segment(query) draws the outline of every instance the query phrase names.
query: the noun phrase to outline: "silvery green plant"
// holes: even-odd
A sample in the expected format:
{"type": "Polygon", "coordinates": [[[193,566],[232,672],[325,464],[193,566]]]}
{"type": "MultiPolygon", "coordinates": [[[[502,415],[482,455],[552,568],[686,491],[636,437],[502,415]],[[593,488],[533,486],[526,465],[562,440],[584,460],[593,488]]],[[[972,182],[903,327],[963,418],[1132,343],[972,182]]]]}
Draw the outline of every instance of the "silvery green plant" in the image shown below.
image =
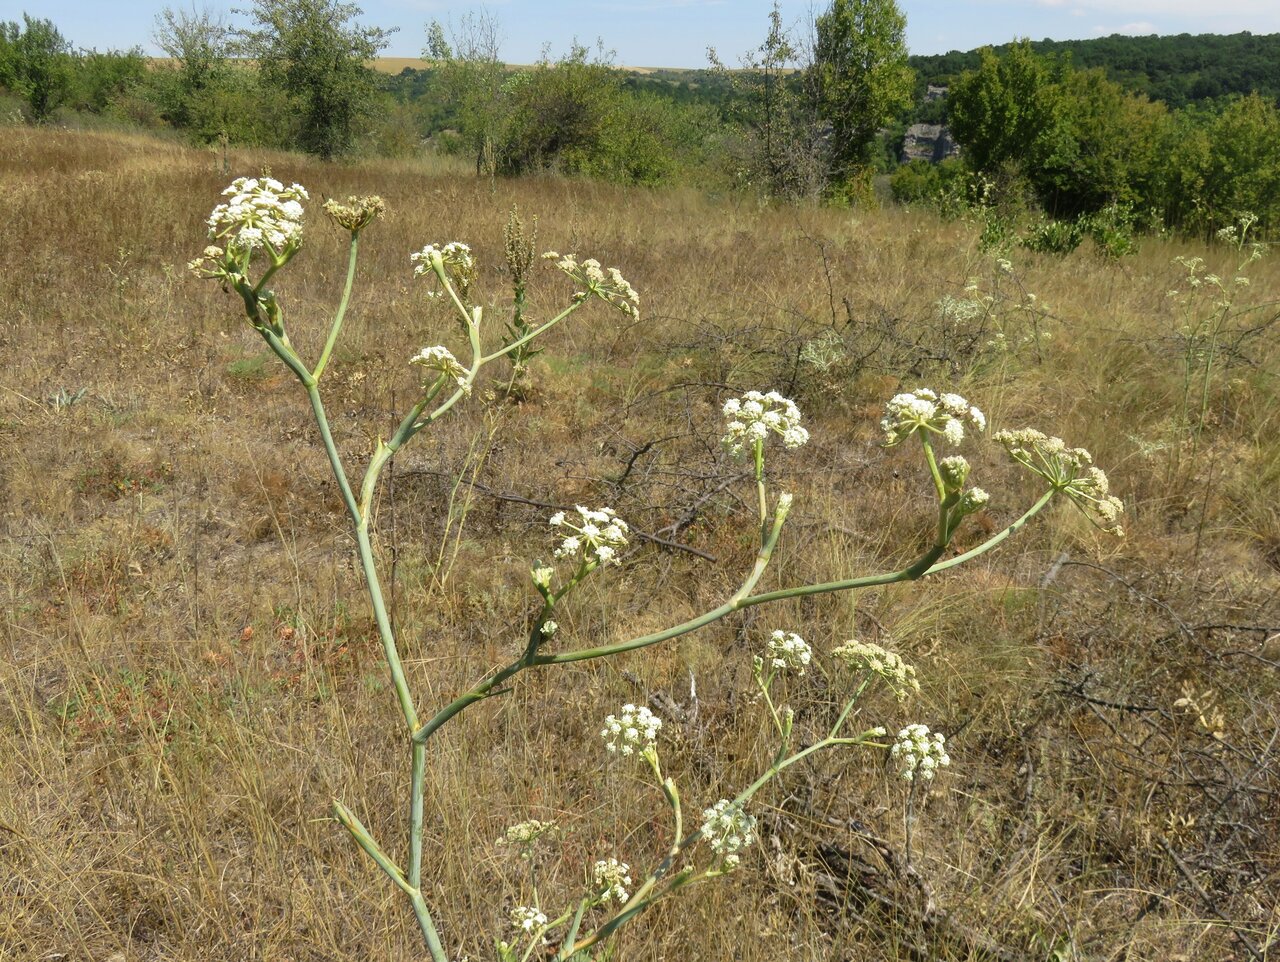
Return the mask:
{"type": "MultiPolygon", "coordinates": [[[[332,437],[320,388],[350,304],[361,235],[386,209],[377,196],[326,202],[325,214],[350,236],[346,279],[323,346],[310,364],[292,341],[272,281],[302,250],[306,189],[265,177],[235,179],[208,220],[210,245],[189,266],[198,276],[218,281],[241,300],[247,321],[298,380],[306,394],[349,520],[387,666],[403,722],[410,757],[406,849],[393,855],[339,799],[332,802],[336,820],[408,900],[433,962],[449,962],[423,880],[424,802],[430,740],[467,708],[505,692],[520,673],[633,652],[700,629],[741,610],[775,601],[910,581],[958,566],[992,549],[1018,530],[1061,493],[1103,527],[1115,529],[1120,506],[1086,452],[1029,429],[997,435],[1012,457],[1042,479],[1048,488],[1017,520],[967,552],[942,560],[963,520],[988,505],[987,493],[968,484],[969,464],[960,454],[937,457],[935,443],[954,447],[986,429],[986,417],[962,396],[920,389],[891,398],[882,421],[886,446],[918,443],[938,500],[935,534],[920,556],[901,570],[758,591],[782,534],[794,497],[770,490],[767,453],[803,447],[810,439],[796,404],[775,392],[750,391],[725,403],[724,447],[748,463],[755,490],[757,551],[740,587],[722,604],[681,624],[615,644],[586,646],[559,629],[556,609],[582,582],[622,563],[631,528],[609,507],[580,507],[551,516],[552,562],[530,564],[531,587],[541,604],[516,658],[485,673],[470,689],[427,716],[420,714],[388,614],[375,557],[370,519],[381,472],[394,454],[470,396],[483,370],[495,362],[527,356],[530,344],[594,300],[638,318],[639,296],[617,269],[553,252],[542,255],[575,282],[569,305],[545,322],[486,334],[483,311],[470,296],[477,274],[471,249],[460,242],[427,245],[409,256],[410,267],[456,314],[466,343],[459,358],[447,345],[429,345],[404,359],[423,370],[417,399],[388,439],[378,438],[359,484],[353,484],[332,437]]],[[[539,958],[568,962],[599,958],[613,934],[662,899],[726,875],[740,865],[759,834],[750,806],[758,791],[794,764],[827,749],[859,746],[888,751],[902,778],[917,785],[950,763],[942,735],[911,724],[890,740],[884,727],[848,730],[856,704],[871,685],[881,685],[903,700],[919,689],[916,670],[895,653],[855,638],[824,655],[848,677],[847,695],[833,725],[820,737],[794,738],[794,711],[784,703],[784,676],[802,674],[818,657],[797,631],[775,629],[753,661],[754,682],[778,746],[765,770],[735,796],[714,801],[687,827],[681,792],[662,766],[659,744],[662,719],[644,706],[627,705],[603,720],[601,752],[619,765],[638,765],[662,795],[673,821],[669,846],[645,872],[605,852],[584,872],[584,894],[550,910],[535,884],[495,943],[501,962],[539,958]]],[[[530,820],[509,827],[499,841],[532,869],[536,848],[558,834],[555,822],[530,820]]]]}

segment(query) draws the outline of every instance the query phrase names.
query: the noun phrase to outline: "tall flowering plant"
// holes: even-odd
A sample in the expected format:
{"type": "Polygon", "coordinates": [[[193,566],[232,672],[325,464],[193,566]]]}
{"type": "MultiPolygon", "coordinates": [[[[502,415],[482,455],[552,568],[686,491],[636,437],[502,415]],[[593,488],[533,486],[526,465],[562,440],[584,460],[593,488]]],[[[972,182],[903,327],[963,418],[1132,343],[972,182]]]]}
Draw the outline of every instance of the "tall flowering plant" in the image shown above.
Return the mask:
{"type": "MultiPolygon", "coordinates": [[[[758,591],[794,504],[791,493],[771,491],[767,463],[770,450],[800,448],[810,440],[797,405],[775,392],[752,391],[724,403],[724,445],[731,455],[750,461],[757,508],[757,553],[739,588],[720,605],[683,623],[622,642],[590,648],[562,635],[555,617],[558,605],[585,580],[622,563],[631,528],[611,508],[582,506],[550,517],[552,563],[533,562],[529,582],[540,603],[518,657],[489,671],[464,693],[425,716],[419,710],[388,614],[373,549],[370,517],[381,472],[395,453],[469,397],[483,369],[497,361],[530,357],[530,344],[593,300],[638,318],[640,297],[618,269],[550,251],[543,256],[573,280],[575,291],[564,310],[539,325],[523,322],[487,338],[483,310],[470,295],[476,278],[474,255],[463,242],[428,243],[408,258],[408,268],[457,313],[464,345],[427,345],[404,360],[423,371],[416,399],[389,438],[377,440],[359,483],[354,483],[334,443],[320,388],[351,301],[361,234],[386,211],[376,195],[325,203],[324,213],[349,236],[346,278],[322,348],[314,361],[305,360],[289,338],[283,308],[270,283],[303,250],[306,189],[269,178],[239,178],[229,186],[208,220],[209,244],[189,268],[240,298],[246,320],[301,383],[355,536],[356,550],[409,747],[407,850],[394,857],[340,800],[332,801],[335,818],[409,902],[432,962],[450,962],[423,879],[423,828],[428,746],[439,731],[467,708],[505,691],[520,673],[635,651],[697,630],[742,610],[780,600],[910,581],[954,567],[990,550],[1023,526],[1060,493],[1102,527],[1118,532],[1120,505],[1086,452],[1029,429],[997,435],[1010,456],[1048,484],[1041,496],[1013,523],[964,553],[942,560],[961,522],[988,504],[987,493],[968,484],[969,464],[961,455],[935,456],[935,441],[955,447],[986,428],[985,416],[964,398],[923,388],[890,399],[882,423],[887,447],[917,439],[938,500],[936,534],[915,560],[901,570],[758,591]]],[[[646,770],[672,813],[671,843],[656,864],[644,871],[609,854],[584,869],[585,894],[550,912],[538,890],[510,915],[510,931],[494,938],[501,962],[588,960],[624,925],[661,900],[729,873],[742,863],[758,835],[750,804],[760,789],[797,762],[826,749],[858,746],[887,751],[905,781],[926,781],[950,763],[944,736],[914,723],[890,740],[884,727],[848,730],[856,702],[871,685],[882,685],[903,700],[919,688],[915,670],[894,653],[854,638],[823,655],[850,677],[842,711],[827,734],[796,749],[793,743],[793,710],[783,702],[785,675],[802,674],[818,656],[796,630],[774,630],[753,661],[753,678],[779,746],[770,764],[736,796],[713,801],[689,827],[676,782],[663,770],[660,752],[661,718],[645,706],[627,705],[604,719],[601,734],[605,757],[646,770]]],[[[500,840],[531,866],[535,847],[556,836],[556,823],[531,820],[511,826],[500,840]]]]}

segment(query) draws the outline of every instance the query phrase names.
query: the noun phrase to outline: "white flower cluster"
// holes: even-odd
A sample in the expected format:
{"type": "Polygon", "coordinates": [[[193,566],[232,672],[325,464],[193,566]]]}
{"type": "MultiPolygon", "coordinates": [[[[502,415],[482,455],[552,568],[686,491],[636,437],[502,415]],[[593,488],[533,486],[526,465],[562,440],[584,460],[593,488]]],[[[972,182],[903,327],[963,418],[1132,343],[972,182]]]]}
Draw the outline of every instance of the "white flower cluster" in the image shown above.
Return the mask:
{"type": "Polygon", "coordinates": [[[1099,527],[1118,536],[1124,533],[1119,521],[1124,508],[1123,501],[1109,493],[1109,482],[1104,472],[1093,465],[1093,458],[1085,448],[1068,448],[1062,439],[1048,436],[1034,429],[1002,430],[993,435],[993,439],[1005,447],[1011,457],[1048,481],[1056,489],[1066,494],[1099,527]]]}
{"type": "Polygon", "coordinates": [[[301,201],[310,199],[307,191],[297,183],[286,188],[280,181],[270,178],[257,179],[240,177],[222,192],[231,199],[215,207],[208,220],[210,238],[225,240],[228,247],[250,250],[266,244],[278,254],[291,242],[300,238],[304,211],[301,201]]]}
{"type": "Polygon", "coordinates": [[[567,528],[571,533],[565,536],[553,553],[556,558],[569,558],[581,556],[584,561],[601,565],[609,563],[621,564],[617,551],[627,545],[629,526],[608,507],[592,510],[582,506],[576,506],[580,524],[574,524],[563,511],[555,513],[548,521],[552,526],[567,528]]]}
{"type": "Polygon", "coordinates": [[[900,776],[907,781],[914,781],[917,776],[926,780],[932,779],[937,769],[950,765],[950,758],[945,749],[945,736],[941,733],[931,732],[927,726],[920,724],[912,724],[902,729],[898,734],[898,739],[891,749],[890,756],[898,763],[900,776]]]}
{"type": "Polygon", "coordinates": [[[548,919],[544,912],[534,907],[518,906],[512,910],[510,917],[512,926],[527,933],[532,933],[546,926],[548,919]]]}
{"type": "Polygon", "coordinates": [[[874,643],[851,640],[833,650],[832,654],[853,670],[870,672],[884,680],[900,699],[909,691],[919,692],[919,685],[914,667],[904,662],[900,656],[874,643]]]}
{"type": "Polygon", "coordinates": [[[756,391],[749,391],[740,398],[730,399],[724,403],[723,412],[728,421],[723,442],[733,456],[738,457],[754,449],[755,444],[764,442],[772,432],[780,435],[785,447],[793,449],[804,445],[809,439],[809,432],[800,425],[801,413],[794,402],[775,391],[766,394],[756,391]]]}
{"type": "Polygon", "coordinates": [[[617,901],[619,903],[625,903],[629,897],[628,887],[633,883],[629,873],[629,864],[611,858],[595,862],[592,873],[593,882],[597,889],[604,889],[600,897],[603,902],[617,901]]]}
{"type": "Polygon", "coordinates": [[[281,256],[291,245],[296,246],[301,240],[304,210],[301,202],[310,198],[308,192],[296,183],[288,187],[271,177],[255,178],[239,177],[221,193],[230,200],[215,207],[208,219],[209,238],[225,243],[226,252],[216,246],[206,247],[202,256],[189,264],[190,269],[202,275],[217,274],[217,265],[228,253],[239,256],[250,255],[255,249],[265,248],[275,257],[281,256]]]}
{"type": "Polygon", "coordinates": [[[510,826],[497,841],[498,846],[509,846],[517,849],[521,858],[527,859],[531,857],[534,844],[542,837],[552,832],[557,828],[557,824],[554,820],[546,821],[533,819],[510,826]]]}
{"type": "MultiPolygon", "coordinates": [[[[469,246],[460,242],[451,242],[440,246],[428,244],[420,251],[410,254],[410,261],[415,264],[414,277],[438,277],[437,266],[450,274],[455,284],[463,289],[458,292],[465,298],[474,268],[474,261],[469,246]]],[[[427,296],[432,299],[445,297],[443,290],[431,290],[427,296]]]]}
{"type": "Polygon", "coordinates": [[[642,752],[653,747],[656,741],[657,734],[663,722],[646,707],[626,703],[618,716],[611,714],[606,717],[603,728],[600,733],[605,742],[605,747],[608,752],[628,756],[635,754],[638,750],[642,752]]]}
{"type": "Polygon", "coordinates": [[[771,669],[786,671],[794,671],[802,676],[812,657],[811,647],[797,634],[780,630],[774,630],[766,646],[766,656],[771,669]]]}
{"type": "Polygon", "coordinates": [[[979,432],[985,429],[987,419],[979,409],[957,394],[944,394],[940,396],[925,387],[910,393],[900,393],[889,400],[881,424],[886,436],[885,446],[892,446],[900,443],[919,430],[940,434],[951,444],[957,445],[964,439],[966,422],[979,432]]]}
{"type": "Polygon", "coordinates": [[[467,387],[467,371],[448,349],[442,346],[432,346],[425,348],[412,358],[409,363],[420,365],[429,371],[434,371],[453,378],[458,385],[463,388],[467,387]]]}
{"type": "Polygon", "coordinates": [[[728,800],[722,799],[703,812],[702,834],[715,854],[722,858],[725,869],[732,869],[739,864],[742,851],[754,842],[756,819],[728,800]]]}
{"type": "Polygon", "coordinates": [[[579,263],[574,255],[561,255],[553,250],[542,254],[543,259],[554,262],[555,266],[565,273],[584,289],[576,292],[575,299],[582,300],[593,294],[634,319],[639,319],[639,296],[630,283],[625,279],[617,268],[603,268],[596,259],[587,259],[579,263]]]}

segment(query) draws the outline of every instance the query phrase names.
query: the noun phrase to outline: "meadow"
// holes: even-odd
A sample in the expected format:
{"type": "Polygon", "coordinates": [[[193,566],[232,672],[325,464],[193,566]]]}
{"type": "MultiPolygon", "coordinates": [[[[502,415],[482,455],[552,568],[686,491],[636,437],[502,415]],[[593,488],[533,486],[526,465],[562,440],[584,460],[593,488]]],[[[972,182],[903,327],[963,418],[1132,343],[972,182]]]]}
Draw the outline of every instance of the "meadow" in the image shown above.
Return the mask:
{"type": "MultiPolygon", "coordinates": [[[[489,181],[450,161],[371,160],[342,166],[263,150],[202,151],[143,137],[9,127],[0,140],[0,473],[4,504],[0,567],[0,960],[70,962],[424,959],[419,933],[399,896],[329,814],[336,796],[381,838],[403,837],[404,742],[348,528],[304,395],[227,297],[185,270],[204,245],[205,219],[231,177],[263,171],[312,191],[305,247],[278,285],[299,349],[317,352],[343,281],[345,238],[319,215],[320,198],[380,193],[391,212],[363,236],[355,296],[324,390],[339,448],[356,465],[393,429],[420,383],[406,361],[427,344],[463,342],[455,321],[413,276],[408,254],[428,243],[470,243],[495,319],[509,311],[501,231],[513,206],[537,225],[537,245],[618,265],[643,298],[639,322],[594,305],[550,333],[520,386],[496,376],[386,470],[373,531],[410,682],[422,703],[436,708],[519,651],[534,607],[527,571],[552,545],[548,514],[580,503],[612,505],[638,532],[622,566],[587,583],[558,615],[563,633],[604,644],[689,619],[732,594],[753,556],[750,471],[723,451],[721,404],[749,389],[781,391],[800,405],[813,441],[775,463],[796,501],[770,577],[790,584],[901,568],[931,537],[932,489],[915,453],[883,447],[878,421],[889,396],[923,386],[965,394],[999,427],[1033,426],[1090,449],[1126,505],[1123,539],[1103,533],[1063,502],[976,562],[920,581],[756,607],[666,644],[612,659],[524,673],[510,693],[475,706],[431,743],[424,872],[451,952],[484,960],[522,893],[524,866],[494,842],[510,823],[555,817],[564,833],[538,869],[544,891],[575,890],[585,864],[611,850],[640,865],[662,854],[662,800],[653,787],[601,763],[598,720],[628,701],[664,716],[664,764],[697,807],[733,791],[769,761],[770,733],[752,697],[751,658],[774,627],[802,630],[820,664],[787,688],[799,732],[811,732],[837,697],[825,653],[852,637],[890,645],[919,669],[922,692],[904,704],[882,694],[858,709],[869,725],[921,721],[947,733],[952,765],[913,799],[881,753],[826,755],[792,769],[759,800],[760,840],[733,875],[656,908],[622,934],[615,957],[631,960],[1256,960],[1280,957],[1280,260],[1254,260],[1229,243],[1148,237],[1130,258],[981,251],[979,223],[900,208],[846,210],[547,177],[489,181]]],[[[992,443],[966,451],[992,502],[957,535],[959,552],[1013,521],[1040,492],[992,443]]],[[[528,309],[544,319],[565,299],[563,277],[539,269],[528,309]]]]}

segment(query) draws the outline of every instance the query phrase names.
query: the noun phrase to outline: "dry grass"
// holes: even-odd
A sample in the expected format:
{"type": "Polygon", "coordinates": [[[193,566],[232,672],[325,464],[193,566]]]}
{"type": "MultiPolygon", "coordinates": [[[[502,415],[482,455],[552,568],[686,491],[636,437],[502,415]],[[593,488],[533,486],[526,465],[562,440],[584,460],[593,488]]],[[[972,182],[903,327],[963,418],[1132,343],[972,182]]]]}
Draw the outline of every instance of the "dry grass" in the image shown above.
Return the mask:
{"type": "MultiPolygon", "coordinates": [[[[776,568],[788,582],[887,568],[915,552],[927,535],[928,487],[911,454],[878,448],[878,405],[901,384],[957,387],[1005,427],[1035,422],[1093,450],[1130,506],[1125,542],[1106,540],[1061,508],[979,563],[923,583],[760,610],[620,661],[522,677],[514,693],[471,710],[437,739],[430,761],[427,868],[448,944],[479,959],[523,883],[492,842],[510,821],[554,815],[569,827],[562,851],[541,869],[546,890],[573,894],[589,859],[615,853],[635,865],[650,863],[664,841],[660,797],[598,763],[596,721],[621,701],[699,689],[697,721],[670,725],[669,765],[694,807],[742,785],[770,751],[760,714],[745,698],[751,652],[771,627],[796,626],[820,650],[856,634],[888,640],[919,667],[926,689],[914,704],[868,703],[867,721],[922,721],[952,734],[954,767],[918,805],[911,872],[904,870],[904,793],[875,756],[825,758],[764,796],[765,844],[730,881],[655,911],[622,938],[625,959],[1243,959],[1278,955],[1280,605],[1280,416],[1275,328],[1241,341],[1217,379],[1194,457],[1177,418],[1185,368],[1168,291],[1190,246],[1151,240],[1129,261],[1014,255],[1018,280],[1049,309],[1035,323],[1053,337],[1003,355],[985,347],[993,331],[940,322],[933,304],[974,276],[1012,288],[974,248],[975,230],[919,214],[784,208],[551,179],[496,184],[410,163],[325,167],[290,155],[234,154],[235,174],[269,166],[320,196],[381,192],[395,214],[368,234],[354,309],[326,391],[339,442],[352,463],[393,426],[415,386],[407,355],[457,333],[409,276],[407,253],[431,240],[473,243],[501,314],[501,225],[513,203],[542,218],[540,244],[618,264],[646,298],[644,323],[626,326],[599,308],[552,336],[520,404],[476,397],[436,434],[403,452],[380,502],[377,529],[413,686],[430,708],[515,653],[531,604],[526,565],[549,546],[543,511],[447,482],[461,471],[488,489],[555,504],[610,503],[634,523],[716,557],[647,546],[581,596],[560,623],[568,638],[603,642],[660,627],[719,602],[737,581],[751,549],[734,514],[746,492],[716,444],[720,401],[753,386],[797,395],[816,441],[778,466],[799,500],[776,568]],[[852,355],[823,374],[796,359],[804,345],[835,327],[852,355]],[[1174,704],[1186,687],[1222,712],[1221,740],[1174,704]]],[[[0,426],[5,537],[0,552],[0,960],[322,960],[423,958],[405,905],[327,816],[336,795],[398,852],[408,764],[341,512],[304,399],[217,289],[183,276],[227,175],[209,154],[123,137],[16,130],[0,144],[0,426]]],[[[341,279],[339,236],[316,219],[307,249],[281,282],[295,341],[313,353],[341,279]]],[[[1013,518],[1034,488],[982,447],[974,477],[994,494],[990,530],[1013,518]]],[[[835,698],[822,671],[790,691],[801,728],[816,731],[835,698]]],[[[1260,263],[1246,297],[1274,316],[1280,265],[1260,263]]],[[[566,293],[550,275],[533,292],[542,316],[566,293]]],[[[1010,312],[1007,331],[1016,342],[1031,322],[1010,312]]]]}

